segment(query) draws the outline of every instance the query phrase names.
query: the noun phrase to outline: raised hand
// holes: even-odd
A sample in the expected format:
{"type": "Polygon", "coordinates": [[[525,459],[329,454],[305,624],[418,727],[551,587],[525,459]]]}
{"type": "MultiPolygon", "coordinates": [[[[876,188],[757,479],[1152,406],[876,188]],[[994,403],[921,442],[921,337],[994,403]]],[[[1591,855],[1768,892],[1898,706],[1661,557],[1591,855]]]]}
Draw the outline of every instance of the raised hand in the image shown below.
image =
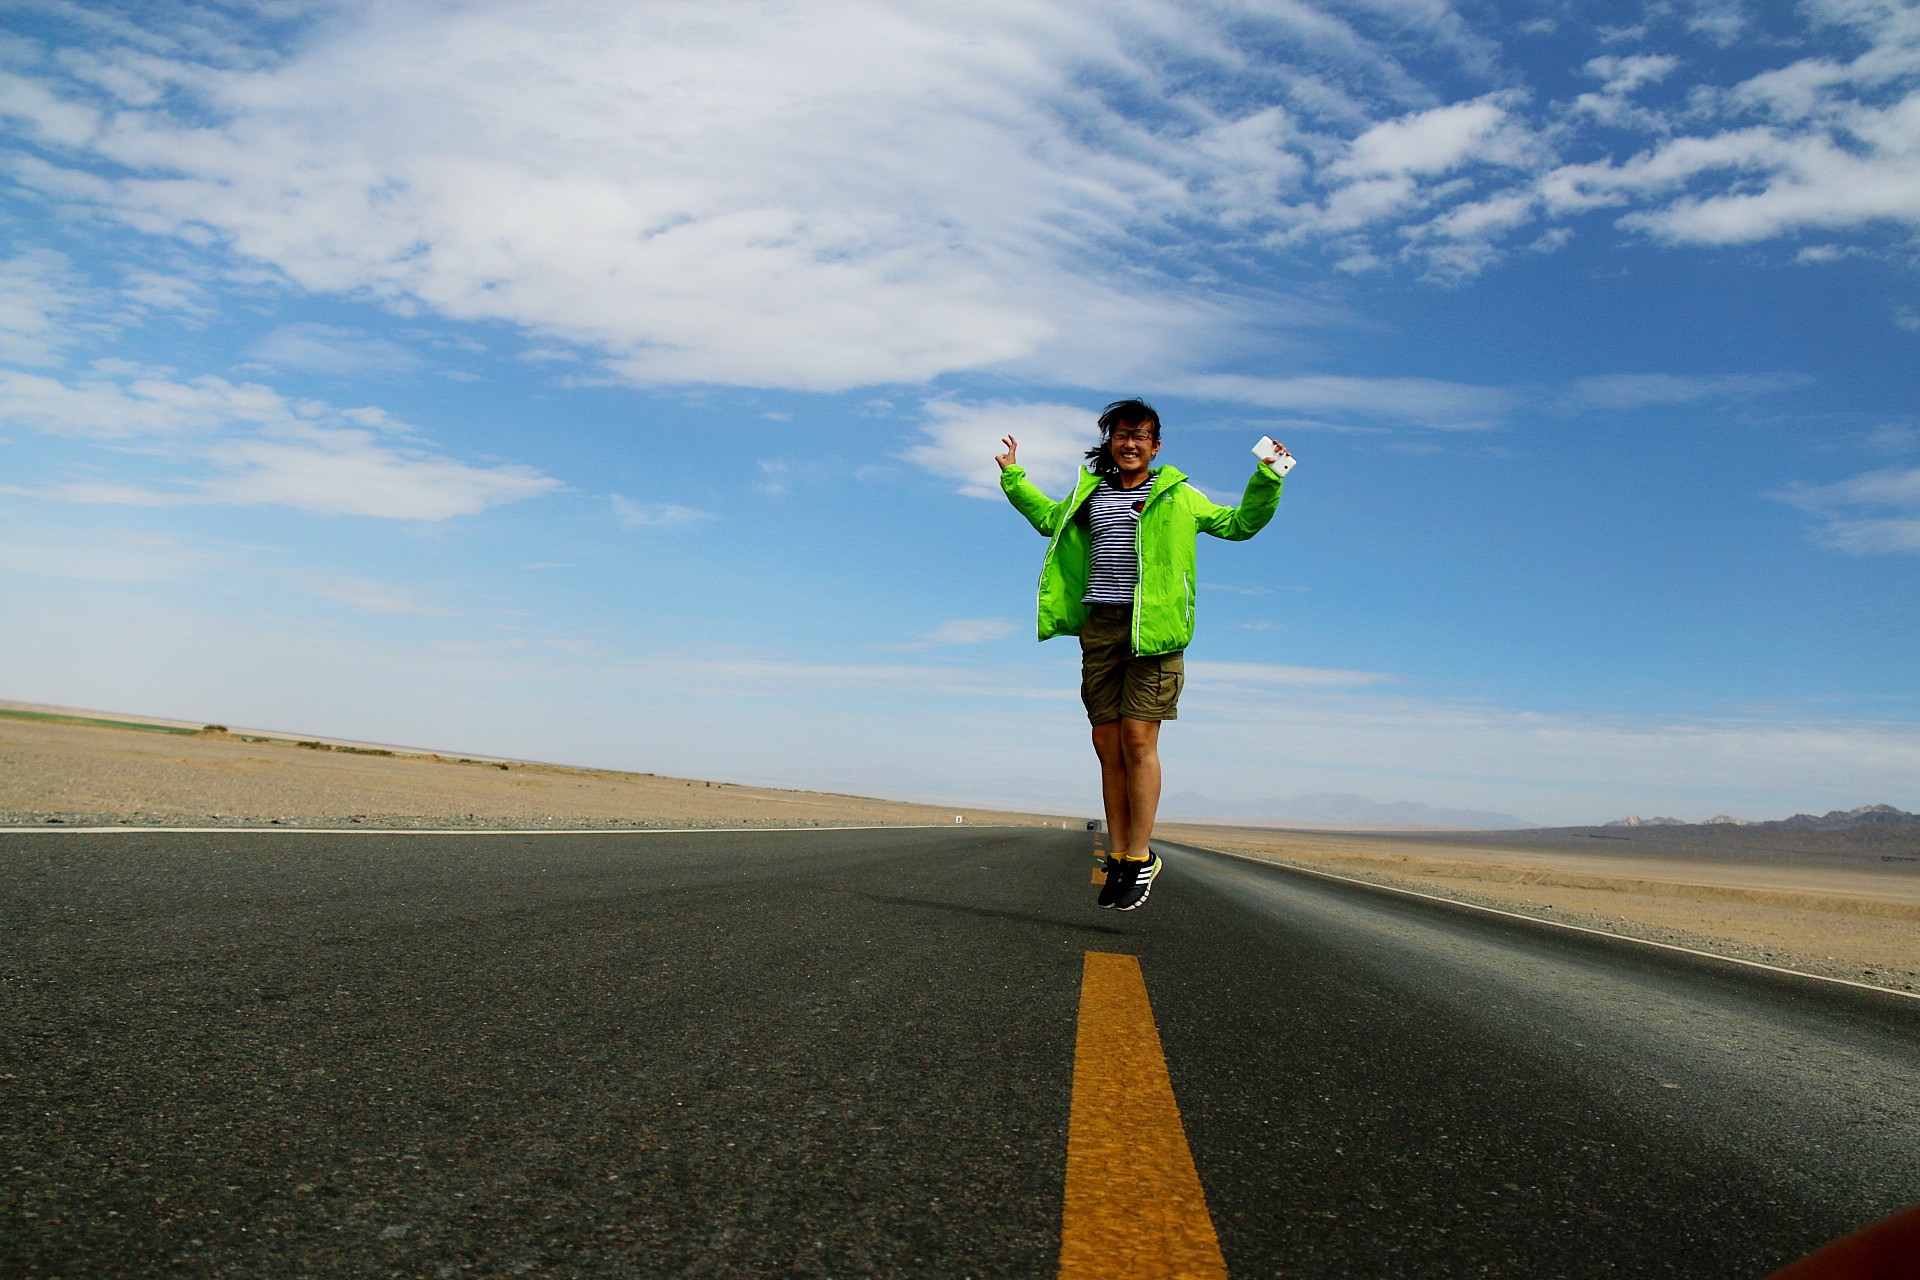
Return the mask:
{"type": "Polygon", "coordinates": [[[995,460],[1001,469],[1004,470],[1016,464],[1017,440],[1010,435],[1003,438],[1002,442],[1006,447],[1006,451],[995,456],[995,460]]]}

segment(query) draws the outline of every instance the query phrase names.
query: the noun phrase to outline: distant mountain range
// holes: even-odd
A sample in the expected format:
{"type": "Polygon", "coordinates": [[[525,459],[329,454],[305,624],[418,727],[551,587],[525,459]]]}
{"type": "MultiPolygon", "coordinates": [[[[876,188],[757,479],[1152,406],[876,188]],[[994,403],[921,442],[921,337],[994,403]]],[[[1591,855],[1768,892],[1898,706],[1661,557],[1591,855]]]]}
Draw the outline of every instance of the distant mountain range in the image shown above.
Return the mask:
{"type": "Polygon", "coordinates": [[[1783,820],[1753,821],[1719,815],[1700,824],[1690,824],[1682,820],[1665,817],[1641,818],[1635,815],[1603,824],[1610,827],[1641,826],[1734,825],[1764,828],[1780,828],[1822,830],[1835,830],[1864,825],[1920,826],[1920,814],[1910,813],[1886,804],[1863,806],[1847,811],[1834,810],[1823,816],[1797,814],[1783,820]]]}
{"type": "Polygon", "coordinates": [[[1165,819],[1228,822],[1385,825],[1476,830],[1523,829],[1539,825],[1508,814],[1438,807],[1416,802],[1381,802],[1353,793],[1318,793],[1287,800],[1275,797],[1254,801],[1221,802],[1191,790],[1169,796],[1160,809],[1165,819]]]}

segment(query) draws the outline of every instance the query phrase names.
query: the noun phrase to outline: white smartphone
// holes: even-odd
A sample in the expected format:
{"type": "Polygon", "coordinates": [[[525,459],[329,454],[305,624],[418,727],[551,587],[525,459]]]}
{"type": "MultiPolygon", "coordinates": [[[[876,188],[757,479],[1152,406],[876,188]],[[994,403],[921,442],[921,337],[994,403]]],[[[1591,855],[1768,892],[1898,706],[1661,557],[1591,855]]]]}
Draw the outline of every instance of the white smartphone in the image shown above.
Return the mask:
{"type": "Polygon", "coordinates": [[[1295,466],[1296,459],[1269,437],[1263,436],[1252,449],[1254,455],[1269,466],[1277,475],[1283,477],[1295,466]],[[1266,460],[1276,454],[1280,455],[1270,462],[1266,460]]]}

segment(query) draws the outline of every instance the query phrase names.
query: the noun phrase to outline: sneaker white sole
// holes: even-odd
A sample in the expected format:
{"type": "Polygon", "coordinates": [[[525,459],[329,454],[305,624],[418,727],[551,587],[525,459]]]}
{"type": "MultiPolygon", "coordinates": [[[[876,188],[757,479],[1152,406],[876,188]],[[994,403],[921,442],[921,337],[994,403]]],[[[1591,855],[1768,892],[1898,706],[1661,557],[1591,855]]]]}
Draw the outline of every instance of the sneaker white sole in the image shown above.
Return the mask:
{"type": "Polygon", "coordinates": [[[1124,911],[1137,910],[1146,903],[1163,864],[1156,860],[1150,871],[1145,877],[1146,883],[1138,899],[1126,905],[1115,904],[1114,909],[1124,911]]]}

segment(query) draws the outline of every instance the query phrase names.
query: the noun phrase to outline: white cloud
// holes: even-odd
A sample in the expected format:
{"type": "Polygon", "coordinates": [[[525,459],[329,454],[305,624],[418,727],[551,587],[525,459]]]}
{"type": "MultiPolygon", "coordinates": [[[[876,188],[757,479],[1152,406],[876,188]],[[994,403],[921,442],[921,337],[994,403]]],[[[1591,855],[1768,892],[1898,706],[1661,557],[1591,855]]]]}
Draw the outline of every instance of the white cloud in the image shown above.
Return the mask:
{"type": "MultiPolygon", "coordinates": [[[[1813,231],[1842,235],[1920,224],[1920,22],[1911,6],[1868,0],[1817,0],[1803,8],[1809,24],[1799,38],[1749,47],[1757,57],[1810,45],[1860,50],[1849,60],[1826,54],[1797,58],[1730,85],[1701,81],[1686,87],[1686,106],[1641,106],[1632,96],[1687,69],[1672,53],[1642,53],[1591,58],[1584,69],[1604,84],[1563,104],[1544,103],[1522,121],[1517,100],[1494,95],[1377,124],[1321,173],[1352,180],[1306,214],[1295,234],[1324,237],[1378,226],[1381,236],[1352,235],[1343,243],[1353,269],[1375,269],[1395,259],[1419,260],[1440,279],[1470,274],[1503,256],[1507,238],[1538,222],[1607,207],[1624,208],[1617,225],[1671,243],[1725,245],[1757,242],[1813,231]],[[1465,158],[1506,166],[1518,180],[1496,191],[1472,182],[1421,183],[1416,164],[1438,174],[1465,158]],[[1652,144],[1629,158],[1555,163],[1554,151],[1613,154],[1618,143],[1586,134],[1593,126],[1649,134],[1652,144]],[[1402,242],[1389,248],[1387,230],[1402,242]]],[[[1745,34],[1745,20],[1731,4],[1699,4],[1688,10],[1683,24],[1716,43],[1736,42],[1745,34]]],[[[1831,260],[1846,249],[1823,244],[1803,253],[1805,261],[1831,260]]]]}
{"type": "Polygon", "coordinates": [[[1005,618],[950,620],[922,633],[913,642],[879,647],[895,651],[919,651],[942,646],[979,644],[1009,637],[1021,629],[1005,618]]]}
{"type": "Polygon", "coordinates": [[[1601,124],[1619,128],[1638,129],[1666,133],[1671,126],[1661,113],[1636,106],[1629,101],[1630,95],[1643,86],[1666,79],[1680,66],[1680,59],[1671,55],[1640,54],[1624,56],[1611,55],[1593,58],[1585,64],[1584,71],[1604,82],[1599,92],[1578,95],[1570,106],[1572,111],[1585,114],[1601,124]]]}
{"type": "Polygon", "coordinates": [[[207,317],[213,310],[202,282],[186,276],[163,273],[141,268],[128,268],[123,271],[117,293],[120,300],[144,311],[176,312],[193,317],[207,317]]]}
{"type": "Polygon", "coordinates": [[[276,370],[359,378],[410,374],[421,367],[421,359],[395,342],[353,330],[311,322],[281,325],[249,346],[247,354],[252,361],[276,370]]]}
{"type": "Polygon", "coordinates": [[[1189,682],[1196,686],[1213,685],[1256,687],[1355,688],[1398,682],[1391,674],[1253,663],[1236,663],[1193,660],[1185,664],[1189,682]]]}
{"type": "Polygon", "coordinates": [[[46,248],[30,248],[0,262],[0,362],[32,366],[60,365],[71,348],[163,311],[197,318],[208,313],[198,285],[192,280],[135,267],[120,268],[117,280],[110,288],[86,277],[65,254],[46,248]]]}
{"type": "Polygon", "coordinates": [[[228,558],[191,547],[163,535],[78,531],[55,537],[15,531],[0,538],[0,569],[23,574],[102,583],[150,583],[179,581],[199,571],[231,569],[228,558]]]}
{"type": "Polygon", "coordinates": [[[1920,515],[1905,517],[1889,517],[1854,520],[1836,520],[1829,523],[1822,534],[1822,541],[1836,549],[1861,554],[1887,553],[1920,554],[1920,515]]]}
{"type": "Polygon", "coordinates": [[[1920,226],[1920,20],[1912,7],[1865,0],[1827,0],[1807,6],[1815,23],[1867,47],[1849,62],[1826,56],[1804,58],[1756,75],[1723,91],[1704,86],[1695,92],[1695,112],[1724,126],[1673,138],[1620,164],[1601,162],[1569,166],[1543,176],[1540,186],[1550,205],[1567,210],[1641,202],[1650,206],[1624,214],[1620,224],[1671,242],[1721,245],[1754,242],[1808,230],[1849,231],[1886,223],[1920,226]]]}
{"type": "Polygon", "coordinates": [[[1539,145],[1531,130],[1513,118],[1509,108],[1516,100],[1515,95],[1506,92],[1414,113],[1378,124],[1354,139],[1344,156],[1325,167],[1324,173],[1333,179],[1354,180],[1412,174],[1426,176],[1442,174],[1471,163],[1524,168],[1538,157],[1539,145]]]}
{"type": "MultiPolygon", "coordinates": [[[[1658,26],[1736,42],[1769,69],[1733,84],[1710,79],[1721,60],[1626,51],[1586,62],[1601,89],[1547,102],[1511,88],[1450,100],[1441,83],[1490,83],[1503,58],[1447,4],[1402,0],[1341,10],[1243,0],[1198,7],[1171,0],[991,0],[962,8],[896,0],[518,4],[480,0],[462,5],[344,3],[284,52],[144,36],[123,24],[84,56],[21,60],[0,102],[43,149],[15,163],[15,178],[63,203],[306,288],[523,328],[534,359],[593,354],[632,381],[844,389],[981,369],[1088,388],[1204,374],[1276,329],[1323,323],[1329,309],[1287,296],[1272,251],[1319,247],[1344,271],[1404,264],[1447,281],[1481,270],[1516,246],[1546,252],[1565,238],[1545,223],[1612,206],[1630,231],[1707,245],[1920,223],[1920,38],[1909,6],[1866,0],[1815,0],[1795,38],[1759,44],[1727,2],[1664,6],[1658,26]],[[1248,263],[1253,289],[1225,289],[1195,263],[1217,249],[1248,263]],[[1412,36],[1450,65],[1423,83],[1393,51],[1412,36]],[[1647,133],[1647,149],[1616,162],[1620,129],[1647,133]],[[1802,56],[1809,44],[1858,53],[1802,56]]],[[[339,359],[287,338],[279,359],[339,359]]]]}
{"type": "MultiPolygon", "coordinates": [[[[800,690],[830,689],[840,694],[859,693],[893,696],[904,690],[917,696],[954,695],[975,699],[989,687],[997,698],[1044,702],[1078,700],[1075,684],[1038,678],[1033,668],[1013,665],[1003,668],[901,662],[885,663],[809,662],[749,658],[663,660],[659,670],[672,673],[677,688],[691,697],[742,696],[764,697],[800,690]]],[[[911,714],[897,707],[893,714],[907,717],[899,723],[911,722],[911,714]]]]}
{"type": "Polygon", "coordinates": [[[1856,444],[1866,453],[1879,455],[1900,455],[1920,450],[1920,428],[1910,423],[1893,422],[1883,423],[1869,429],[1856,439],[1856,444]]]}
{"type": "Polygon", "coordinates": [[[1539,132],[1516,115],[1526,98],[1517,92],[1505,91],[1410,114],[1378,124],[1353,139],[1343,154],[1320,170],[1319,180],[1333,189],[1319,205],[1297,207],[1288,239],[1309,239],[1368,232],[1379,225],[1397,230],[1401,248],[1383,251],[1360,247],[1371,242],[1354,238],[1343,266],[1350,270],[1374,270],[1394,257],[1422,260],[1433,277],[1455,277],[1477,271],[1495,256],[1491,242],[1533,217],[1537,198],[1522,192],[1502,192],[1477,201],[1461,199],[1465,193],[1483,191],[1485,181],[1501,182],[1538,167],[1552,155],[1539,132]]]}
{"type": "Polygon", "coordinates": [[[931,645],[965,645],[982,643],[1012,635],[1017,629],[1013,623],[1003,618],[961,619],[944,622],[923,635],[922,640],[931,645]]]}
{"type": "Polygon", "coordinates": [[[71,383],[40,375],[0,371],[0,421],[60,436],[107,441],[203,435],[238,426],[253,428],[285,428],[297,426],[311,416],[267,387],[256,384],[233,384],[219,377],[173,378],[170,370],[140,370],[115,360],[95,363],[92,376],[71,383]]]}
{"type": "Polygon", "coordinates": [[[1263,695],[1236,688],[1215,693],[1198,688],[1188,700],[1209,722],[1206,746],[1175,762],[1192,776],[1245,775],[1252,770],[1233,756],[1252,739],[1275,745],[1266,760],[1290,770],[1329,768],[1331,778],[1362,779],[1374,771],[1433,804],[1472,795],[1474,804],[1540,814],[1551,821],[1595,821],[1651,796],[1677,797],[1672,806],[1697,806],[1698,815],[1742,809],[1785,816],[1809,793],[1841,797],[1918,794],[1901,772],[1920,769],[1920,730],[1909,724],[1833,720],[1705,718],[1696,720],[1556,714],[1361,691],[1276,691],[1263,695]],[[1311,749],[1292,750],[1277,743],[1311,743],[1311,749]]]}
{"type": "Polygon", "coordinates": [[[58,361],[62,350],[76,340],[73,318],[89,304],[82,285],[63,254],[44,249],[32,249],[0,262],[0,362],[42,366],[58,361]]]}
{"type": "Polygon", "coordinates": [[[1679,67],[1680,61],[1676,56],[1643,54],[1627,56],[1603,56],[1590,59],[1583,67],[1588,73],[1604,81],[1601,92],[1615,96],[1627,94],[1644,85],[1665,79],[1679,67]]]}
{"type": "Polygon", "coordinates": [[[1734,43],[1749,27],[1749,19],[1740,0],[1684,0],[1677,8],[1685,17],[1685,24],[1690,31],[1704,36],[1717,45],[1725,46],[1734,43]]]}
{"type": "Polygon", "coordinates": [[[1733,398],[1763,394],[1794,385],[1804,379],[1789,375],[1746,375],[1686,376],[1663,374],[1613,374],[1577,379],[1560,402],[1563,409],[1574,412],[1622,411],[1658,405],[1692,403],[1708,399],[1733,398]]]}
{"type": "MultiPolygon", "coordinates": [[[[310,289],[408,295],[459,319],[501,318],[609,352],[617,369],[641,381],[713,381],[826,389],[905,380],[1032,357],[1064,329],[1124,311],[1150,284],[1123,285],[1070,263],[1123,227],[1204,201],[1231,206],[1262,157],[1278,179],[1291,169],[1278,136],[1193,103],[1168,138],[1083,87],[1088,69],[1149,85],[1157,67],[1129,48],[1128,31],[1230,70],[1237,57],[1172,7],[1147,3],[1137,14],[998,3],[951,12],[915,4],[683,4],[365,8],[319,30],[294,59],[261,69],[164,68],[148,53],[125,59],[203,96],[218,124],[188,123],[147,102],[110,104],[108,117],[85,120],[39,93],[13,105],[46,136],[137,172],[104,182],[33,168],[29,179],[145,228],[183,234],[202,226],[310,289]]],[[[1337,22],[1313,16],[1306,36],[1377,79],[1399,73],[1337,22]]],[[[1171,298],[1173,326],[1200,318],[1171,298]]],[[[1168,327],[1133,316],[1117,329],[1168,327]]]]}
{"type": "Polygon", "coordinates": [[[1000,439],[1011,434],[1018,442],[1016,460],[1036,485],[1052,493],[1069,486],[1082,463],[1085,451],[1099,443],[1098,410],[1057,403],[992,402],[972,404],[937,399],[923,406],[927,419],[921,430],[928,439],[901,452],[901,458],[934,474],[960,481],[960,492],[972,497],[1000,498],[1000,469],[994,458],[1006,450],[1000,439]]]}
{"type": "Polygon", "coordinates": [[[586,638],[548,637],[539,641],[540,645],[580,658],[602,658],[611,656],[612,651],[597,641],[586,638]]]}
{"type": "Polygon", "coordinates": [[[1362,133],[1360,154],[1428,172],[1421,156],[1387,154],[1433,138],[1476,160],[1504,164],[1518,133],[1488,98],[1366,130],[1376,112],[1398,117],[1432,98],[1389,49],[1418,31],[1423,53],[1487,74],[1496,55],[1448,6],[1395,1],[1357,19],[1394,35],[1377,41],[1334,12],[1241,0],[1204,10],[1170,0],[1090,4],[994,0],[957,9],[908,0],[579,3],[535,7],[495,0],[459,6],[352,4],[309,29],[292,54],[195,59],[152,39],[36,67],[5,105],[60,162],[23,161],[17,176],[47,194],[146,232],[228,249],[310,290],[405,300],[463,320],[507,320],[539,335],[532,359],[584,345],[630,379],[835,389],[993,367],[1089,386],[1158,366],[1206,368],[1240,333],[1325,313],[1276,294],[1232,297],[1195,286],[1180,225],[1251,243],[1279,222],[1315,159],[1362,133]]]}
{"type": "Polygon", "coordinates": [[[341,514],[432,521],[477,513],[490,506],[538,496],[561,488],[561,483],[528,467],[509,465],[481,469],[447,458],[383,446],[366,430],[304,427],[280,439],[259,438],[223,442],[208,450],[208,458],[228,474],[198,483],[199,501],[244,505],[279,504],[319,514],[341,514]]]}
{"type": "Polygon", "coordinates": [[[634,530],[645,528],[667,528],[685,526],[716,518],[714,513],[675,504],[637,502],[618,495],[612,495],[609,500],[616,519],[623,529],[634,530]]]}
{"type": "Polygon", "coordinates": [[[1920,467],[1880,469],[1827,485],[1795,487],[1773,495],[1827,521],[1816,536],[1826,545],[1858,554],[1887,553],[1920,554],[1920,467]]]}
{"type": "Polygon", "coordinates": [[[365,579],[342,578],[303,581],[298,584],[313,594],[339,601],[370,612],[387,614],[438,617],[457,616],[456,611],[419,602],[417,590],[365,579]]]}
{"type": "Polygon", "coordinates": [[[115,362],[98,362],[89,379],[72,383],[19,372],[0,372],[0,421],[65,436],[108,442],[131,442],[170,458],[212,465],[218,475],[182,478],[160,490],[118,481],[57,484],[11,491],[71,502],[156,506],[215,503],[241,505],[280,504],[311,512],[437,521],[557,490],[562,482],[523,466],[475,467],[389,439],[406,431],[377,407],[339,409],[314,401],[289,401],[269,388],[205,376],[184,381],[115,362]]]}
{"type": "Polygon", "coordinates": [[[1519,399],[1512,391],[1425,378],[1367,378],[1326,375],[1273,377],[1215,374],[1190,377],[1168,388],[1184,394],[1286,410],[1347,414],[1364,419],[1396,421],[1440,429],[1474,430],[1494,426],[1519,399]]]}

